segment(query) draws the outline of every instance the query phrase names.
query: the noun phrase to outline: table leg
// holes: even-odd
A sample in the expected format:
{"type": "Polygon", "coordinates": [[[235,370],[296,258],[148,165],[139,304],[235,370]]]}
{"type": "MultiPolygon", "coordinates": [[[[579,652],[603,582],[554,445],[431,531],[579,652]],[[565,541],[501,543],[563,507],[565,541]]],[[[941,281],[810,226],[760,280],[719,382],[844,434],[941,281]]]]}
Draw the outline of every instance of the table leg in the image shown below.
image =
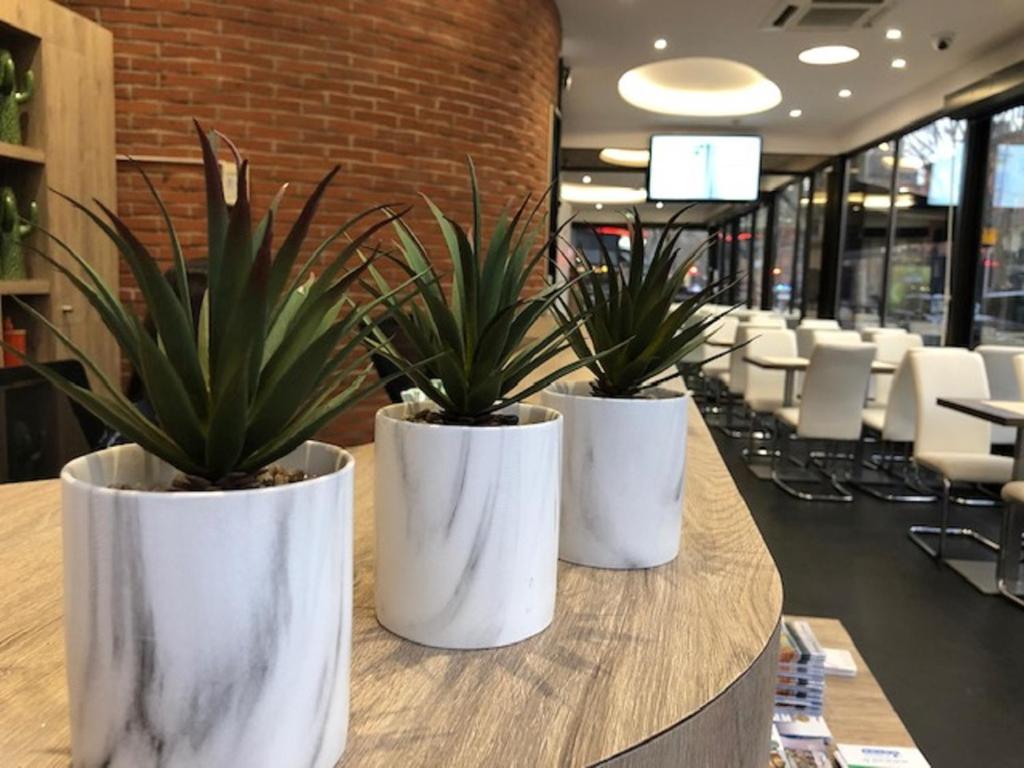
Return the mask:
{"type": "Polygon", "coordinates": [[[794,377],[795,372],[792,368],[787,368],[784,373],[784,407],[790,407],[793,405],[794,393],[794,377]]]}
{"type": "MultiPolygon", "coordinates": [[[[1024,516],[1017,504],[1004,504],[1003,509],[1003,517],[1000,540],[1000,548],[997,566],[997,583],[1002,591],[1017,594],[1024,592],[1024,581],[1022,577],[1020,563],[1022,551],[1021,537],[1024,532],[1024,516]]],[[[1024,480],[1024,428],[1018,428],[1015,446],[1013,476],[1013,480],[1024,480]]]]}

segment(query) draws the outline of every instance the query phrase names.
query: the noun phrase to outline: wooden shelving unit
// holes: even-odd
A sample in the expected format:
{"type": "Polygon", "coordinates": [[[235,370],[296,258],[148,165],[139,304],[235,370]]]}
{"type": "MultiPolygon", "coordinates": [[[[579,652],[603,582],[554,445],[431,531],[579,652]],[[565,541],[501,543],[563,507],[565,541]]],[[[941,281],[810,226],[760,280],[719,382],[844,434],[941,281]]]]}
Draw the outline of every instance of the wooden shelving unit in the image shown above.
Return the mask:
{"type": "Polygon", "coordinates": [[[25,280],[14,280],[0,281],[0,296],[44,296],[50,294],[50,284],[48,280],[44,279],[27,279],[25,280]]]}
{"type": "MultiPolygon", "coordinates": [[[[90,222],[51,190],[58,190],[84,202],[98,199],[116,209],[116,178],[113,65],[113,36],[108,30],[51,0],[0,0],[0,48],[12,52],[19,86],[27,69],[34,71],[35,93],[21,109],[23,145],[0,142],[0,186],[13,189],[23,216],[32,200],[37,203],[39,224],[75,249],[116,290],[119,281],[115,247],[90,222]]],[[[78,345],[115,381],[120,375],[119,352],[94,311],[64,276],[31,250],[42,249],[52,258],[74,268],[70,257],[37,230],[26,237],[24,250],[29,280],[0,281],[0,299],[16,295],[49,320],[78,345]]],[[[29,354],[47,361],[70,357],[39,322],[12,300],[1,300],[0,323],[7,317],[27,332],[29,354]]]]}
{"type": "Polygon", "coordinates": [[[0,142],[0,159],[12,160],[16,161],[41,165],[45,164],[45,152],[39,148],[0,142]]]}

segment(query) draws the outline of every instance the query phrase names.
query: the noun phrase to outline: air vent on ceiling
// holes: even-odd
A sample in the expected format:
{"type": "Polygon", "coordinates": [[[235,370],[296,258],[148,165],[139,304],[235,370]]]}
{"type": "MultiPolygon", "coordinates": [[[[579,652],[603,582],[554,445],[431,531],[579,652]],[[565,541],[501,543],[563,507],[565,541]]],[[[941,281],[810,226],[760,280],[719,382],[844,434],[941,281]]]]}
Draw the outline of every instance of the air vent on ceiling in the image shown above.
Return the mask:
{"type": "Polygon", "coordinates": [[[795,0],[777,5],[769,16],[762,28],[768,30],[841,30],[861,28],[868,26],[885,10],[892,5],[893,0],[795,0]]]}

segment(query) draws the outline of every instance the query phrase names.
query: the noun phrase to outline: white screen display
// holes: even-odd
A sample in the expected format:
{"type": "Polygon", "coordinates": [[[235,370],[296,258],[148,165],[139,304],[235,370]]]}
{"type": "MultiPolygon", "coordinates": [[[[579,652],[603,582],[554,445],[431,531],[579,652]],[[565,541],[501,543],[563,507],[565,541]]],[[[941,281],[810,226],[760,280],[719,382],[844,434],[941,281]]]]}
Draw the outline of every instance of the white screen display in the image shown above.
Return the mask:
{"type": "Polygon", "coordinates": [[[648,182],[648,197],[652,200],[684,201],[709,200],[737,201],[758,199],[761,149],[760,136],[655,135],[651,137],[648,182]]]}

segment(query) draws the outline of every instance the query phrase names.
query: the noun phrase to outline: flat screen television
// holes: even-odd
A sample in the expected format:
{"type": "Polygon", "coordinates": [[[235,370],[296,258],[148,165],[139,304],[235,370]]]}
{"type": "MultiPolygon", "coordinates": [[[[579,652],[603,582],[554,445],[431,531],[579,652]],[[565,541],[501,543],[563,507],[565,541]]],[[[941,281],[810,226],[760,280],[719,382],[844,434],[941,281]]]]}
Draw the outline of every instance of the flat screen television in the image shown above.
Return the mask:
{"type": "Polygon", "coordinates": [[[760,136],[742,135],[654,134],[650,141],[650,158],[647,177],[649,200],[671,202],[694,201],[755,201],[758,197],[762,140],[760,136]]]}

